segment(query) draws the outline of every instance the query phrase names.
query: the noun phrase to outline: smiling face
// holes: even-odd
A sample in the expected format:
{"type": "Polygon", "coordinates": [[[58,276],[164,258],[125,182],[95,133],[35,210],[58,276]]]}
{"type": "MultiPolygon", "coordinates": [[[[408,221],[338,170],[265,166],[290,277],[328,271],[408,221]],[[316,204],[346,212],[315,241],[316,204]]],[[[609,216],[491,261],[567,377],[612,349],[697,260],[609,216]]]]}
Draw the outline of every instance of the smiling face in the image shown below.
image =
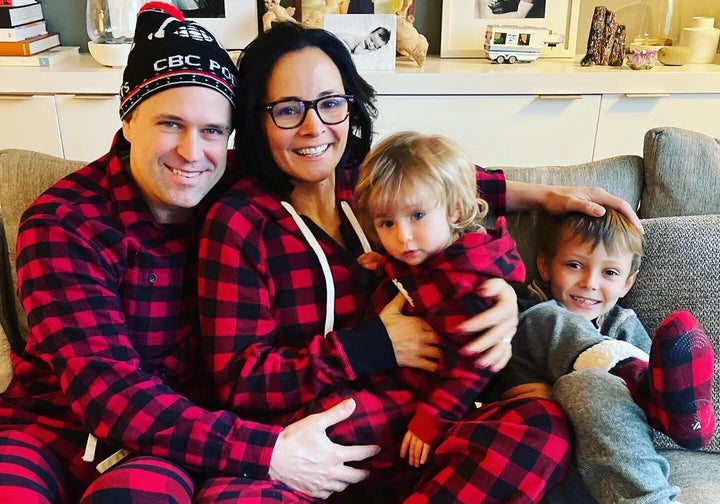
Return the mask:
{"type": "Polygon", "coordinates": [[[540,255],[537,262],[539,272],[542,279],[550,284],[552,297],[564,305],[568,310],[581,316],[588,320],[593,320],[609,311],[631,288],[636,278],[636,273],[631,274],[632,269],[633,253],[620,248],[610,254],[601,242],[593,250],[591,242],[583,242],[581,238],[565,231],[561,237],[554,257],[550,259],[540,255]]]}
{"type": "Polygon", "coordinates": [[[223,175],[226,165],[228,140],[231,129],[231,105],[225,97],[212,89],[196,86],[179,86],[157,93],[142,101],[123,122],[123,134],[130,143],[130,171],[153,215],[162,223],[184,222],[192,211],[215,185],[223,175]]]}
{"type": "MultiPolygon", "coordinates": [[[[388,254],[401,261],[411,265],[418,265],[450,245],[454,238],[448,216],[446,205],[435,191],[423,184],[416,184],[415,187],[401,189],[396,199],[397,204],[390,205],[384,209],[370,209],[373,219],[373,225],[380,241],[388,254]]],[[[457,215],[453,215],[453,222],[457,221],[457,215]]]]}
{"type": "MultiPolygon", "coordinates": [[[[289,175],[294,185],[308,183],[312,184],[334,179],[335,169],[343,155],[347,143],[349,131],[349,119],[334,125],[325,125],[314,110],[308,110],[305,120],[296,128],[288,129],[281,129],[274,124],[269,114],[265,113],[262,123],[274,161],[282,171],[289,175]]],[[[284,55],[278,61],[270,76],[265,97],[266,103],[289,99],[312,100],[325,96],[345,93],[340,72],[333,62],[320,48],[308,47],[284,55]]]]}

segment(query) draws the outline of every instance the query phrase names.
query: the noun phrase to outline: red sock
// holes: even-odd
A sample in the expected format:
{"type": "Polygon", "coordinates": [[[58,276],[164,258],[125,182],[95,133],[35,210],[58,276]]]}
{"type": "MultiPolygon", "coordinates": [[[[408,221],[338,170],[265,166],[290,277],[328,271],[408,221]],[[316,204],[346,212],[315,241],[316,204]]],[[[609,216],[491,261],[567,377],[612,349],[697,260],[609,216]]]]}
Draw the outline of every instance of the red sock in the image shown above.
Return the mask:
{"type": "Polygon", "coordinates": [[[690,313],[682,311],[673,313],[665,319],[658,329],[652,343],[649,363],[632,357],[619,363],[609,372],[624,379],[635,402],[643,409],[651,426],[667,435],[682,447],[690,449],[702,448],[710,441],[716,422],[711,396],[714,365],[714,355],[712,347],[700,324],[690,313]]]}

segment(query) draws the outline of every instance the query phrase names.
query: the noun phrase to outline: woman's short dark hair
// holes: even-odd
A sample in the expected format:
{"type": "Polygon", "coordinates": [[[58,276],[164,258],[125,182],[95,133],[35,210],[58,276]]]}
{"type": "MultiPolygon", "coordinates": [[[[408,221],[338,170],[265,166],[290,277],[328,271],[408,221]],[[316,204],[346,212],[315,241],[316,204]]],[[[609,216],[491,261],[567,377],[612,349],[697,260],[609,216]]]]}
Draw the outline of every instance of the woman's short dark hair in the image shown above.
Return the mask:
{"type": "Polygon", "coordinates": [[[375,89],[360,76],[345,45],[330,32],[320,29],[305,28],[293,23],[275,23],[272,28],[259,36],[246,47],[238,63],[239,79],[235,131],[236,159],[242,170],[259,178],[285,196],[293,189],[289,177],[278,167],[273,158],[262,125],[261,107],[264,103],[269,78],[279,59],[286,54],[308,47],[316,47],[324,52],[336,65],[341,76],[345,93],[355,97],[350,109],[350,130],[347,145],[339,164],[341,168],[361,161],[369,150],[372,142],[372,122],[378,114],[374,104],[375,89]]]}

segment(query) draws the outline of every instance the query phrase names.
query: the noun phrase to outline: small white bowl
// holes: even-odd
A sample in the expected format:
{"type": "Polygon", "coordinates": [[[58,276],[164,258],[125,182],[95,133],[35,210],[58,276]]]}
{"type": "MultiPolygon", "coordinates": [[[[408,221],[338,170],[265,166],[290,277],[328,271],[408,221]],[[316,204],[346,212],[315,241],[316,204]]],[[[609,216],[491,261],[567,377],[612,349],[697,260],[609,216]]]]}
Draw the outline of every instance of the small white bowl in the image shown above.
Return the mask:
{"type": "Polygon", "coordinates": [[[110,44],[89,41],[88,44],[88,49],[93,58],[100,64],[111,67],[122,67],[126,66],[129,52],[132,44],[128,43],[110,44]]]}

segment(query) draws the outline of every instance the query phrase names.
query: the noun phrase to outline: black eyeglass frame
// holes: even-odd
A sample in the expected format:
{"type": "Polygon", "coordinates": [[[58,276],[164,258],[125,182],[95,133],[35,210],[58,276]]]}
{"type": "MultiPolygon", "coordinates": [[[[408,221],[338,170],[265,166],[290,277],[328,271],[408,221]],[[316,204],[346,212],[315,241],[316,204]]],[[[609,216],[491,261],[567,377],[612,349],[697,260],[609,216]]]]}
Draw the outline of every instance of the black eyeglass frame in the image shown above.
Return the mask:
{"type": "Polygon", "coordinates": [[[350,116],[350,106],[354,101],[354,95],[338,94],[323,96],[313,100],[306,100],[286,99],[280,100],[262,105],[260,110],[267,112],[276,126],[281,129],[293,129],[299,127],[305,120],[310,109],[314,110],[322,123],[328,125],[335,125],[343,122],[350,116]],[[279,126],[272,110],[276,105],[286,102],[295,102],[303,104],[303,113],[296,126],[279,126]],[[340,120],[333,122],[328,122],[323,119],[321,114],[317,108],[317,104],[322,101],[334,98],[344,98],[348,103],[348,107],[346,115],[340,120]]]}

